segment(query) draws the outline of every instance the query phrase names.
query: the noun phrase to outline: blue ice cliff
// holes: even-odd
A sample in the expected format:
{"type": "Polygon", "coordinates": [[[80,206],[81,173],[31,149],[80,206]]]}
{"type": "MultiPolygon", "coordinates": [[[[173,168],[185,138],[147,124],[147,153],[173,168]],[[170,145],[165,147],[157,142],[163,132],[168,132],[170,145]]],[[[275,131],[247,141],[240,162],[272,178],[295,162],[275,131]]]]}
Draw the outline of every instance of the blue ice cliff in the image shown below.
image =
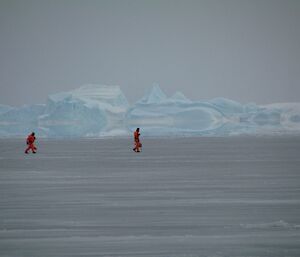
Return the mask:
{"type": "Polygon", "coordinates": [[[16,108],[0,104],[0,137],[10,137],[23,136],[34,130],[41,137],[97,137],[129,135],[136,127],[140,127],[144,136],[174,136],[178,135],[195,136],[208,135],[217,136],[263,134],[300,134],[300,103],[284,103],[261,106],[251,103],[244,105],[226,98],[217,98],[206,101],[193,101],[184,96],[181,92],[176,92],[170,98],[163,92],[158,85],[154,85],[146,94],[146,95],[130,107],[126,98],[118,86],[85,85],[72,91],[54,94],[49,96],[46,104],[34,105],[16,108]]]}

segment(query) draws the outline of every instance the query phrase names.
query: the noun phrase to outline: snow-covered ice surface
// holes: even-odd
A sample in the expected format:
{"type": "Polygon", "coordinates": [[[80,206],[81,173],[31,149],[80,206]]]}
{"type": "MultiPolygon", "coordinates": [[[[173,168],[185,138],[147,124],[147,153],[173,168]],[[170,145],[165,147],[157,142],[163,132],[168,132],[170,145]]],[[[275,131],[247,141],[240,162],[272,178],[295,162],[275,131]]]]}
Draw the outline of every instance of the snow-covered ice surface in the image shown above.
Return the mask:
{"type": "Polygon", "coordinates": [[[25,146],[23,140],[7,139],[0,139],[0,257],[74,257],[78,256],[177,257],[221,256],[232,257],[295,257],[300,255],[300,137],[249,137],[211,138],[200,138],[162,139],[143,139],[143,153],[137,154],[132,151],[131,139],[65,140],[38,140],[38,155],[24,155],[23,151],[25,146]]]}

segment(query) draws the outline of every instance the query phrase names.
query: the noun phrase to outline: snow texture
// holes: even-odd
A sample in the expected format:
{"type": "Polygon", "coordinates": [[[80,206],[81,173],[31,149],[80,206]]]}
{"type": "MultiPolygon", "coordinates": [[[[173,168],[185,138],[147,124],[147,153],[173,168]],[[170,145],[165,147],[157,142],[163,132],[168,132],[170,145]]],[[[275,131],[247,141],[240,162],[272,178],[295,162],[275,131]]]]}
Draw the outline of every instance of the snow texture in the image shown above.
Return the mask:
{"type": "Polygon", "coordinates": [[[139,126],[145,136],[173,136],[177,135],[192,136],[217,136],[249,134],[300,134],[300,103],[290,103],[272,104],[264,106],[259,106],[254,103],[243,104],[221,97],[206,101],[193,101],[184,96],[181,92],[175,92],[173,96],[169,97],[162,91],[159,85],[155,84],[144,97],[130,107],[119,86],[86,85],[69,92],[62,92],[49,96],[46,105],[35,105],[16,108],[0,105],[0,137],[24,136],[33,130],[43,137],[96,137],[129,135],[139,126]]]}
{"type": "Polygon", "coordinates": [[[81,257],[85,256],[102,257],[217,257],[300,257],[300,174],[299,169],[300,137],[199,137],[198,138],[156,139],[142,138],[143,151],[138,154],[132,151],[133,140],[121,139],[37,140],[38,154],[24,155],[25,142],[20,139],[0,139],[0,257],[81,257]]]}

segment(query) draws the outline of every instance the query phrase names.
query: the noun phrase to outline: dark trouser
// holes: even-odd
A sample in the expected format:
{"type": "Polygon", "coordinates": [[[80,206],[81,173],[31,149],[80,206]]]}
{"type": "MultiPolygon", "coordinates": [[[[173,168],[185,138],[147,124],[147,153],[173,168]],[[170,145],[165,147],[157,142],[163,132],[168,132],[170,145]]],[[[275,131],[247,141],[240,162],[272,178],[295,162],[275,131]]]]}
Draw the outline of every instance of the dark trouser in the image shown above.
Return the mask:
{"type": "Polygon", "coordinates": [[[135,142],[135,146],[134,150],[138,152],[139,150],[140,152],[140,145],[141,145],[139,141],[137,139],[135,142]]]}
{"type": "Polygon", "coordinates": [[[34,153],[37,148],[36,148],[34,144],[29,144],[26,150],[25,149],[25,153],[29,153],[27,152],[31,149],[33,153],[34,153]]]}

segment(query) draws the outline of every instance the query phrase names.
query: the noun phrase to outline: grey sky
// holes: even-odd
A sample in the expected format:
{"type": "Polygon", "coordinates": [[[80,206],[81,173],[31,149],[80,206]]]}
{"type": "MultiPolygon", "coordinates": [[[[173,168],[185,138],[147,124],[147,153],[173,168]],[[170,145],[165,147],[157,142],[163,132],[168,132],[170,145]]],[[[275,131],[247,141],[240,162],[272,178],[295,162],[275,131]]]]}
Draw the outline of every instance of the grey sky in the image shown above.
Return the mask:
{"type": "Polygon", "coordinates": [[[0,0],[0,103],[14,105],[37,103],[44,103],[48,94],[74,89],[86,83],[119,85],[131,103],[137,100],[156,81],[168,95],[178,90],[182,92],[189,98],[202,100],[220,96],[236,100],[244,103],[252,101],[259,103],[284,102],[300,101],[300,0],[294,0],[160,0],[115,0],[99,1],[54,0],[50,1],[36,0],[0,0]]]}

